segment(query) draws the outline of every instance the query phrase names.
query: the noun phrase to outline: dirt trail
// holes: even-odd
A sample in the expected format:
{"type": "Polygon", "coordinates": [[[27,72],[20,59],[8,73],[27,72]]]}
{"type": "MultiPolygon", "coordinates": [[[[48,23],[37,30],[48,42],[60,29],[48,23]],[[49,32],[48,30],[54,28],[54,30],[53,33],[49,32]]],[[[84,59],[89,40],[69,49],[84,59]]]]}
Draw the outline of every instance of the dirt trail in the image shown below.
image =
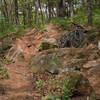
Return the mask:
{"type": "Polygon", "coordinates": [[[31,73],[29,69],[27,67],[27,63],[25,62],[17,62],[13,63],[9,65],[7,65],[8,71],[10,75],[10,79],[6,80],[0,82],[0,84],[4,89],[4,93],[3,93],[1,97],[0,95],[0,100],[33,100],[32,91],[30,77],[31,73]]]}
{"type": "Polygon", "coordinates": [[[0,83],[0,100],[34,100],[34,96],[32,95],[35,93],[32,93],[32,86],[30,78],[32,73],[31,74],[31,70],[27,67],[27,61],[29,57],[33,54],[37,52],[37,48],[41,40],[41,38],[45,36],[45,35],[49,35],[51,37],[56,34],[59,33],[57,29],[54,25],[50,25],[48,26],[47,24],[47,30],[44,34],[39,32],[38,30],[34,29],[25,30],[25,34],[21,37],[16,39],[16,40],[12,46],[11,52],[10,52],[9,56],[12,56],[12,58],[17,57],[17,53],[19,53],[18,57],[20,55],[20,51],[16,51],[20,49],[17,48],[20,47],[21,51],[21,53],[25,56],[23,57],[27,59],[25,59],[16,61],[15,62],[8,65],[5,65],[8,70],[8,72],[10,75],[10,79],[6,80],[1,80],[0,83]]]}

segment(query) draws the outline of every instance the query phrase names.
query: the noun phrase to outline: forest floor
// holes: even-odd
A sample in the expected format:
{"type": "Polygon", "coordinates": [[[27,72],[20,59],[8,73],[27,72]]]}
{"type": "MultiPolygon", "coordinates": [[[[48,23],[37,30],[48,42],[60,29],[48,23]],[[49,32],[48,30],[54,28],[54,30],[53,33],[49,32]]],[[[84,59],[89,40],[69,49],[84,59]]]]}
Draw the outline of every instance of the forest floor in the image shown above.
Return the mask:
{"type": "MultiPolygon", "coordinates": [[[[50,24],[52,25],[47,25],[47,29],[46,32],[42,33],[35,29],[29,29],[24,31],[25,34],[19,38],[17,38],[15,42],[12,44],[12,48],[10,53],[5,56],[7,56],[11,57],[13,61],[9,64],[5,64],[5,66],[8,70],[8,72],[10,76],[10,78],[6,80],[0,80],[0,100],[42,100],[38,98],[39,96],[37,92],[38,92],[38,90],[36,91],[35,92],[33,86],[31,77],[32,79],[33,74],[31,69],[29,69],[28,65],[28,61],[31,55],[36,54],[34,53],[38,52],[38,47],[41,42],[43,38],[44,37],[48,37],[49,35],[49,38],[55,37],[58,38],[57,36],[59,36],[63,33],[66,32],[59,29],[54,25],[50,24]],[[18,56],[22,54],[25,57],[23,58],[18,56]]],[[[94,74],[96,73],[99,75],[94,75],[94,77],[89,77],[91,83],[97,85],[97,89],[100,87],[99,82],[100,84],[100,80],[98,80],[99,79],[100,71],[99,73],[100,68],[98,67],[94,73],[94,74]],[[96,77],[98,79],[95,81],[96,77]]],[[[98,91],[99,94],[100,90],[100,89],[98,91]]]]}

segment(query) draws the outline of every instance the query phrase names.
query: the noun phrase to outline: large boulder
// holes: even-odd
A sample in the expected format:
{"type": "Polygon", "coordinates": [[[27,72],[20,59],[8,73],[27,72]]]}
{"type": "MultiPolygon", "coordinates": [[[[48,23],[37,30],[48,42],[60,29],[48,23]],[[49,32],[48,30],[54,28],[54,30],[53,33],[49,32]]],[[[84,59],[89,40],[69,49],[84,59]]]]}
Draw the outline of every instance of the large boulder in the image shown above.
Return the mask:
{"type": "Polygon", "coordinates": [[[29,66],[32,68],[34,73],[47,71],[50,72],[55,73],[57,69],[58,70],[59,70],[67,68],[71,68],[75,67],[78,68],[82,67],[83,63],[85,63],[85,59],[81,59],[80,56],[80,55],[82,51],[82,49],[70,48],[72,49],[68,48],[63,48],[59,49],[55,48],[55,49],[46,50],[46,51],[39,52],[32,56],[29,62],[29,66]]]}

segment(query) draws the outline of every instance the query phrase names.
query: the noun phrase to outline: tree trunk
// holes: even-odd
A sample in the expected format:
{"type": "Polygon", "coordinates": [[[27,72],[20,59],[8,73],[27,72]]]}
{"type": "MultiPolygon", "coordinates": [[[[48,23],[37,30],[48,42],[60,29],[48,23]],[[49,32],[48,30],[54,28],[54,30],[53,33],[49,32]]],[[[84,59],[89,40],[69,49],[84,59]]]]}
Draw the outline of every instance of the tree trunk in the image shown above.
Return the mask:
{"type": "Polygon", "coordinates": [[[25,29],[26,21],[26,14],[24,10],[22,11],[23,13],[22,12],[23,16],[23,21],[24,27],[25,29]]]}
{"type": "Polygon", "coordinates": [[[48,7],[49,17],[49,21],[52,17],[52,14],[51,16],[52,11],[52,7],[51,0],[48,0],[48,7]]]}
{"type": "Polygon", "coordinates": [[[31,4],[27,4],[27,22],[28,20],[27,24],[30,26],[32,26],[32,5],[31,4]]]}
{"type": "Polygon", "coordinates": [[[42,25],[43,23],[44,25],[44,18],[41,6],[41,4],[40,0],[39,1],[39,6],[41,14],[42,25]]]}
{"type": "Polygon", "coordinates": [[[47,3],[45,9],[46,9],[45,12],[45,17],[48,22],[49,18],[48,13],[48,8],[47,3]]]}
{"type": "Polygon", "coordinates": [[[37,0],[35,0],[35,24],[39,25],[40,24],[39,19],[39,15],[38,11],[39,5],[39,1],[37,0]]]}
{"type": "Polygon", "coordinates": [[[56,6],[57,12],[57,16],[60,17],[65,17],[66,15],[66,11],[65,0],[57,0],[56,3],[57,8],[56,6]]]}
{"type": "Polygon", "coordinates": [[[14,4],[15,2],[15,17],[16,25],[20,24],[19,23],[19,19],[18,12],[18,2],[19,1],[15,0],[14,4]]]}
{"type": "Polygon", "coordinates": [[[92,25],[92,1],[91,0],[87,0],[88,8],[88,24],[91,25],[92,25]]]}
{"type": "Polygon", "coordinates": [[[5,15],[5,17],[8,21],[8,15],[7,4],[5,0],[4,1],[4,5],[5,9],[4,7],[5,11],[4,9],[5,15]]]}
{"type": "Polygon", "coordinates": [[[73,17],[74,13],[73,8],[73,0],[70,0],[69,2],[70,10],[70,14],[71,20],[73,23],[73,17]]]}
{"type": "Polygon", "coordinates": [[[82,0],[83,7],[84,6],[86,5],[86,0],[82,0]]]}
{"type": "Polygon", "coordinates": [[[15,16],[13,15],[14,11],[13,13],[14,7],[14,0],[9,0],[8,6],[7,10],[8,8],[8,13],[9,23],[11,24],[15,24],[14,21],[15,16]]]}

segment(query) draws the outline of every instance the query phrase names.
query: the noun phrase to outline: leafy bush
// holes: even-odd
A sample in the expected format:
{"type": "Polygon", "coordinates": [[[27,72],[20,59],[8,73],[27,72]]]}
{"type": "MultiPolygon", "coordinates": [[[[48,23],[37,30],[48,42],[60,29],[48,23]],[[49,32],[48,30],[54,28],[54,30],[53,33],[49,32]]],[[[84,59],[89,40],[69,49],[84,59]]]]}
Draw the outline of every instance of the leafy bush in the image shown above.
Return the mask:
{"type": "Polygon", "coordinates": [[[4,67],[2,62],[0,60],[0,80],[3,79],[8,79],[9,77],[9,75],[7,69],[4,67]]]}
{"type": "Polygon", "coordinates": [[[62,100],[71,100],[71,96],[73,95],[72,92],[73,87],[69,89],[68,87],[69,83],[69,80],[65,80],[64,85],[63,83],[62,93],[63,95],[62,100]]]}
{"type": "Polygon", "coordinates": [[[24,25],[22,24],[20,24],[17,28],[16,25],[12,24],[9,24],[8,20],[2,16],[0,16],[0,36],[5,35],[3,34],[8,34],[12,32],[16,33],[17,35],[21,35],[23,33],[24,25]]]}
{"type": "Polygon", "coordinates": [[[71,23],[71,20],[70,19],[66,17],[62,18],[58,18],[56,17],[52,19],[51,22],[51,23],[56,24],[64,29],[68,29],[71,25],[70,21],[71,23]]]}
{"type": "Polygon", "coordinates": [[[41,25],[40,28],[40,32],[42,33],[46,31],[47,29],[48,28],[44,25],[41,25]]]}
{"type": "Polygon", "coordinates": [[[21,25],[17,28],[16,33],[16,35],[22,35],[23,33],[24,27],[25,26],[21,25]]]}
{"type": "Polygon", "coordinates": [[[81,24],[89,22],[88,21],[87,17],[88,15],[87,11],[83,10],[84,11],[78,11],[77,14],[76,13],[73,17],[73,21],[76,23],[80,23],[81,24]]]}
{"type": "Polygon", "coordinates": [[[44,84],[44,80],[40,79],[41,80],[36,81],[36,85],[40,87],[42,87],[44,84]]]}
{"type": "Polygon", "coordinates": [[[57,65],[59,61],[58,62],[58,57],[56,53],[55,52],[51,59],[50,64],[54,66],[56,66],[57,65]]]}
{"type": "MultiPolygon", "coordinates": [[[[73,18],[73,22],[83,24],[87,24],[88,20],[88,15],[87,8],[82,7],[84,8],[80,10],[79,10],[74,14],[73,18]]],[[[67,17],[61,18],[56,17],[52,19],[51,22],[51,23],[56,24],[59,26],[64,28],[65,29],[69,29],[71,25],[71,21],[70,17],[67,17]]],[[[98,29],[100,26],[100,10],[98,8],[94,8],[92,12],[93,12],[93,18],[92,16],[93,20],[93,26],[96,26],[98,29]]]]}
{"type": "MultiPolygon", "coordinates": [[[[82,9],[77,12],[73,17],[74,22],[77,23],[83,24],[84,22],[86,24],[88,21],[88,13],[86,8],[84,9],[82,9]]],[[[100,28],[100,10],[97,8],[95,8],[92,10],[93,16],[92,15],[93,21],[93,26],[97,26],[95,27],[100,28]]]]}
{"type": "Polygon", "coordinates": [[[95,32],[91,33],[89,35],[89,39],[90,43],[91,41],[95,41],[97,38],[96,37],[100,36],[100,34],[95,32]]]}
{"type": "Polygon", "coordinates": [[[54,95],[48,94],[47,93],[46,98],[45,100],[60,100],[62,99],[52,96],[54,95]]]}
{"type": "Polygon", "coordinates": [[[97,27],[98,28],[100,28],[100,15],[97,14],[93,16],[93,25],[97,27]]]}
{"type": "Polygon", "coordinates": [[[4,34],[7,34],[13,31],[16,31],[17,30],[15,25],[11,24],[8,23],[8,20],[1,16],[0,17],[0,36],[4,34]]]}

